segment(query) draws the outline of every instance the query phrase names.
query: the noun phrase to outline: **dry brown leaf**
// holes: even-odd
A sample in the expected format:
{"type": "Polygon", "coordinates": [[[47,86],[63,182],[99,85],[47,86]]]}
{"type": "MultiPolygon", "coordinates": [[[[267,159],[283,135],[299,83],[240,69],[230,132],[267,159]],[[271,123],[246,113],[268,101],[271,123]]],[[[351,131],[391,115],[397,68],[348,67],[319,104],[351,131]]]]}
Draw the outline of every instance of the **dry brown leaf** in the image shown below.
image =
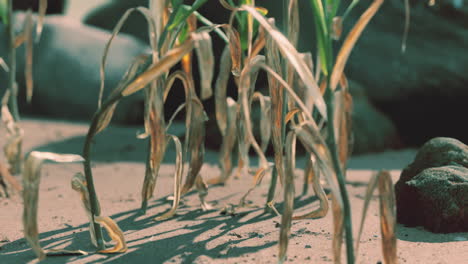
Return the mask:
{"type": "Polygon", "coordinates": [[[23,214],[23,225],[25,237],[28,242],[40,261],[45,258],[45,253],[39,242],[39,236],[37,220],[38,202],[39,195],[40,173],[43,162],[47,160],[60,163],[79,162],[85,161],[80,155],[66,154],[58,154],[54,153],[33,151],[29,155],[25,161],[23,177],[23,201],[24,205],[23,214]]]}
{"type": "Polygon", "coordinates": [[[369,22],[378,10],[384,1],[385,0],[374,0],[370,6],[361,16],[345,39],[341,48],[336,58],[336,60],[330,79],[330,87],[331,91],[335,90],[340,80],[344,70],[346,64],[350,54],[361,34],[369,22]]]}
{"type": "Polygon", "coordinates": [[[190,103],[191,105],[191,123],[186,126],[190,128],[188,136],[186,139],[187,143],[184,151],[188,154],[188,158],[190,161],[187,179],[182,189],[182,195],[188,193],[193,186],[197,177],[200,177],[199,173],[203,165],[205,148],[204,150],[205,130],[205,123],[208,119],[202,104],[196,96],[193,97],[190,103]]]}
{"type": "Polygon", "coordinates": [[[370,201],[374,190],[378,187],[379,191],[380,213],[382,240],[382,250],[385,262],[390,264],[397,263],[397,253],[395,231],[396,226],[395,205],[395,201],[392,182],[390,173],[387,171],[380,171],[372,176],[368,184],[366,191],[362,215],[355,248],[357,257],[358,255],[360,241],[370,201]]]}
{"type": "Polygon", "coordinates": [[[2,121],[7,131],[7,141],[4,147],[4,152],[10,166],[10,171],[13,175],[21,172],[23,158],[22,155],[22,150],[23,130],[18,126],[10,112],[8,106],[8,101],[10,97],[9,91],[7,91],[4,96],[2,100],[2,105],[1,109],[2,121]]]}
{"type": "Polygon", "coordinates": [[[113,253],[123,253],[127,251],[128,250],[125,239],[123,233],[119,227],[110,217],[104,216],[94,216],[95,222],[101,225],[105,228],[112,240],[116,243],[114,247],[110,249],[106,249],[98,251],[100,253],[110,254],[113,253]]]}
{"type": "MultiPolygon", "coordinates": [[[[275,42],[281,53],[294,68],[299,76],[307,87],[307,91],[310,96],[312,96],[315,105],[322,116],[326,120],[327,118],[326,107],[325,102],[319,90],[319,88],[310,70],[302,59],[297,51],[285,36],[273,25],[267,21],[263,15],[258,12],[255,8],[244,4],[241,9],[250,13],[260,24],[275,42]]],[[[307,109],[311,110],[311,105],[307,109]]]]}
{"type": "Polygon", "coordinates": [[[333,19],[332,30],[331,35],[332,39],[337,40],[339,40],[341,37],[343,29],[343,21],[342,17],[334,17],[333,19]]]}
{"type": "Polygon", "coordinates": [[[381,174],[378,185],[379,190],[380,210],[381,231],[382,239],[382,248],[384,260],[384,263],[389,264],[394,264],[398,263],[397,252],[397,241],[395,233],[396,227],[395,199],[393,185],[390,173],[387,171],[383,171],[381,174]]]}
{"type": "MultiPolygon", "coordinates": [[[[85,177],[82,173],[77,173],[72,179],[71,183],[72,189],[80,193],[80,197],[82,202],[82,204],[90,223],[89,228],[90,235],[92,243],[97,247],[98,245],[96,239],[95,231],[93,222],[92,218],[91,205],[89,193],[85,177]]],[[[99,203],[97,205],[96,211],[96,215],[100,215],[101,211],[99,203]]]]}
{"type": "Polygon", "coordinates": [[[169,51],[155,64],[154,64],[147,70],[140,75],[123,90],[122,93],[123,96],[127,96],[136,92],[144,88],[151,82],[156,79],[162,74],[166,72],[173,66],[181,60],[186,54],[192,50],[194,46],[194,42],[192,38],[188,38],[185,42],[169,51]]]}
{"type": "Polygon", "coordinates": [[[192,37],[195,43],[195,50],[197,55],[200,75],[200,80],[201,88],[200,99],[203,100],[210,98],[212,95],[212,81],[214,73],[214,58],[211,38],[208,32],[204,31],[196,34],[192,34],[192,37]]]}
{"type": "Polygon", "coordinates": [[[232,162],[232,155],[233,149],[237,140],[236,135],[237,127],[236,129],[238,107],[237,103],[230,97],[225,100],[227,101],[226,122],[225,134],[223,135],[223,139],[220,151],[220,155],[219,159],[221,170],[221,175],[208,181],[209,184],[224,184],[228,179],[231,174],[233,169],[232,162]]]}
{"type": "Polygon", "coordinates": [[[219,71],[215,87],[215,98],[216,118],[219,129],[223,138],[226,136],[226,132],[228,124],[227,117],[228,113],[227,96],[227,86],[229,79],[231,67],[231,62],[230,51],[228,46],[226,46],[223,52],[220,60],[219,71]]]}
{"type": "Polygon", "coordinates": [[[267,96],[263,96],[260,92],[254,92],[253,96],[252,97],[252,101],[258,100],[260,103],[261,114],[260,115],[260,128],[261,144],[261,148],[263,152],[265,152],[268,146],[271,136],[271,102],[270,97],[267,96]]]}
{"type": "Polygon", "coordinates": [[[100,66],[100,76],[101,80],[99,93],[98,106],[100,109],[105,86],[105,72],[107,57],[112,43],[114,39],[119,33],[124,24],[132,13],[136,11],[140,12],[145,18],[149,28],[150,36],[150,42],[153,52],[153,58],[157,58],[158,56],[155,37],[151,35],[151,32],[155,32],[155,25],[150,12],[148,8],[142,7],[138,7],[136,8],[132,8],[127,10],[121,17],[117,23],[114,27],[112,34],[105,46],[100,66]]]}
{"type": "Polygon", "coordinates": [[[172,140],[174,143],[176,151],[176,161],[175,163],[176,171],[174,175],[174,196],[172,208],[167,212],[162,215],[155,218],[154,221],[161,221],[170,218],[175,214],[179,204],[181,195],[181,183],[183,171],[183,157],[182,159],[183,152],[182,145],[179,139],[175,136],[171,135],[166,135],[166,141],[172,140]]]}
{"type": "Polygon", "coordinates": [[[145,67],[149,57],[146,55],[142,55],[135,58],[122,79],[119,83],[117,87],[113,90],[109,97],[108,101],[116,101],[105,107],[100,108],[97,115],[98,117],[95,131],[94,135],[99,133],[103,131],[107,127],[111,121],[116,108],[118,103],[120,99],[122,90],[133,80],[140,70],[141,71],[145,67]]]}
{"type": "Polygon", "coordinates": [[[329,208],[328,199],[326,194],[320,182],[320,176],[319,165],[318,165],[315,157],[311,154],[305,173],[305,180],[304,184],[308,184],[310,180],[312,180],[312,184],[315,194],[319,200],[320,204],[319,208],[309,213],[299,216],[293,217],[293,220],[320,218],[325,217],[328,212],[329,208]]]}
{"type": "Polygon", "coordinates": [[[24,30],[24,34],[26,38],[25,40],[26,44],[25,69],[24,74],[25,74],[26,88],[26,98],[28,103],[30,103],[32,98],[33,92],[33,35],[33,22],[31,10],[29,10],[26,14],[24,30]]]}
{"type": "Polygon", "coordinates": [[[231,71],[234,77],[239,77],[241,73],[242,65],[242,52],[240,36],[236,29],[231,26],[227,28],[227,32],[229,40],[229,45],[231,57],[231,71]]]}
{"type": "Polygon", "coordinates": [[[18,193],[20,193],[22,191],[22,187],[20,183],[18,182],[14,176],[12,176],[7,167],[5,167],[1,162],[0,164],[0,181],[2,178],[7,185],[8,183],[8,187],[10,186],[18,193]]]}

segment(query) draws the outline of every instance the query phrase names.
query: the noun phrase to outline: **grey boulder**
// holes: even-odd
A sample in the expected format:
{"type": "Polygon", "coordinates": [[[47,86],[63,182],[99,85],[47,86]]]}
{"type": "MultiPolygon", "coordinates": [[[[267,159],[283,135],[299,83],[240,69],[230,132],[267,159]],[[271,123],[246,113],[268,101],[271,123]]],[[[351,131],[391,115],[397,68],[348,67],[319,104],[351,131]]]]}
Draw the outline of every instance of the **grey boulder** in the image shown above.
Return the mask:
{"type": "MultiPolygon", "coordinates": [[[[34,92],[31,104],[26,104],[24,96],[25,83],[24,76],[24,45],[17,50],[17,79],[20,95],[19,99],[20,105],[30,113],[65,119],[76,119],[89,120],[97,108],[100,83],[100,65],[106,43],[111,37],[110,33],[88,26],[63,16],[51,16],[46,18],[40,42],[34,46],[33,74],[34,80],[34,92]]],[[[105,97],[115,88],[134,59],[139,55],[149,53],[148,47],[135,38],[124,35],[118,35],[114,40],[109,52],[106,68],[105,97]]],[[[139,93],[122,100],[117,108],[114,118],[117,122],[130,122],[142,115],[143,107],[143,94],[139,93]]],[[[0,70],[0,90],[3,94],[6,88],[7,74],[0,70]]],[[[16,15],[17,28],[20,29],[25,17],[23,12],[16,15]]],[[[0,56],[6,57],[8,53],[5,42],[0,42],[0,56]]],[[[7,37],[4,26],[0,25],[0,35],[3,40],[7,37]]]]}
{"type": "Polygon", "coordinates": [[[413,163],[408,166],[403,170],[400,178],[395,187],[397,211],[397,221],[402,224],[409,226],[423,226],[429,230],[436,233],[459,232],[468,232],[468,146],[455,139],[449,138],[434,138],[425,144],[418,153],[413,163]]]}

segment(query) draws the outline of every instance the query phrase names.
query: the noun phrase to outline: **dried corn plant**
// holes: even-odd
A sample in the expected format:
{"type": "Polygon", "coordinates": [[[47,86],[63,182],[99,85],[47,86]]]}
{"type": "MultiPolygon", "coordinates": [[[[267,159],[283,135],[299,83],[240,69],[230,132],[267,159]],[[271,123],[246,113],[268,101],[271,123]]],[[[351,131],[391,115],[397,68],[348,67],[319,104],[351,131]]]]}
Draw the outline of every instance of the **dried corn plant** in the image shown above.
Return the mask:
{"type": "Polygon", "coordinates": [[[208,209],[210,205],[204,199],[207,193],[207,187],[199,173],[203,164],[204,152],[205,118],[199,118],[206,116],[200,99],[205,99],[211,96],[212,92],[211,83],[213,77],[214,61],[212,52],[210,32],[218,29],[213,24],[208,22],[195,11],[207,0],[197,0],[191,6],[183,5],[183,1],[150,1],[149,8],[139,7],[128,10],[122,17],[115,27],[111,38],[106,46],[101,65],[101,85],[98,110],[95,114],[88,132],[83,153],[85,159],[84,168],[90,203],[90,215],[98,248],[103,250],[102,232],[96,223],[96,219],[99,215],[98,202],[93,182],[91,167],[91,143],[95,135],[107,127],[120,100],[141,90],[145,92],[145,133],[138,138],[149,138],[148,151],[144,181],[142,189],[142,212],[146,211],[148,201],[153,195],[160,166],[170,139],[175,143],[176,151],[176,171],[174,177],[174,198],[172,208],[166,213],[154,219],[162,220],[172,217],[175,213],[179,203],[181,195],[186,194],[194,185],[198,191],[203,210],[208,209]],[[128,17],[133,12],[140,12],[146,19],[149,26],[150,45],[152,49],[152,54],[136,61],[130,68],[118,87],[114,89],[107,99],[101,103],[104,87],[106,58],[113,39],[119,32],[128,17]],[[164,103],[175,80],[180,80],[185,89],[185,102],[174,114],[185,108],[186,118],[186,135],[184,144],[175,136],[167,134],[167,127],[164,118],[164,103]],[[196,93],[191,69],[192,55],[192,50],[196,51],[200,69],[200,97],[196,93]],[[182,187],[183,167],[186,160],[189,164],[185,183],[182,187]],[[170,73],[171,68],[181,61],[184,70],[170,73]],[[196,24],[196,18],[209,25],[198,30],[196,24]]]}
{"type": "MultiPolygon", "coordinates": [[[[16,49],[25,44],[26,48],[25,65],[25,77],[27,101],[31,101],[33,90],[33,73],[32,69],[33,63],[33,33],[34,24],[32,12],[28,9],[21,32],[17,33],[15,25],[15,17],[13,13],[13,1],[0,1],[0,17],[7,28],[8,36],[8,64],[0,57],[0,63],[2,67],[8,74],[8,88],[2,98],[2,110],[1,108],[2,121],[6,128],[7,132],[7,142],[4,147],[4,152],[8,162],[9,166],[8,170],[2,170],[1,175],[9,185],[18,191],[22,189],[20,185],[11,174],[15,175],[21,173],[23,159],[22,154],[23,131],[18,124],[19,116],[17,101],[18,88],[16,81],[16,49]]],[[[43,26],[43,21],[47,6],[47,0],[41,0],[39,6],[38,22],[36,26],[36,36],[38,41],[41,34],[43,26]]]]}
{"type": "MultiPolygon", "coordinates": [[[[383,0],[375,0],[358,21],[344,40],[341,48],[335,58],[332,49],[332,42],[341,38],[343,18],[337,15],[339,3],[332,1],[310,0],[315,20],[318,51],[316,74],[312,74],[312,56],[299,54],[294,47],[298,37],[298,6],[296,0],[283,0],[285,15],[283,19],[288,39],[276,29],[272,21],[267,20],[253,1],[241,1],[241,6],[234,5],[232,1],[221,0],[222,4],[233,12],[227,29],[229,44],[231,71],[238,86],[238,107],[237,138],[239,149],[238,169],[242,175],[248,171],[248,150],[252,146],[259,157],[260,163],[256,174],[255,185],[268,169],[268,162],[254,136],[252,130],[250,109],[255,89],[255,81],[260,69],[268,71],[271,106],[271,131],[276,161],[267,202],[272,209],[277,175],[284,188],[286,208],[283,213],[283,224],[280,239],[280,261],[285,260],[290,222],[292,218],[293,206],[292,199],[294,190],[290,185],[295,164],[294,152],[295,138],[291,135],[285,143],[286,132],[285,123],[287,116],[292,130],[310,154],[315,163],[308,165],[306,181],[312,181],[321,202],[320,209],[295,219],[321,217],[328,212],[328,202],[319,181],[320,172],[324,175],[332,193],[335,234],[333,243],[335,262],[340,263],[342,238],[346,238],[347,263],[355,263],[354,254],[350,206],[345,181],[346,162],[351,151],[351,117],[352,101],[343,72],[350,53],[363,30],[382,4],[383,0]],[[266,58],[257,54],[265,48],[266,58]],[[311,117],[313,108],[318,114],[318,118],[311,117]],[[286,151],[287,159],[283,160],[284,147],[290,152],[286,151]],[[233,26],[234,17],[237,19],[238,28],[233,26]],[[253,42],[255,32],[260,32],[257,39],[253,42]]],[[[227,117],[225,91],[217,88],[220,93],[216,98],[218,102],[217,112],[218,124],[226,141],[227,117]]],[[[221,69],[222,76],[218,79],[223,88],[227,80],[226,69],[221,69]]],[[[222,182],[227,179],[226,170],[222,169],[224,174],[217,182],[222,182]]],[[[228,60],[225,54],[222,59],[228,60]]]]}

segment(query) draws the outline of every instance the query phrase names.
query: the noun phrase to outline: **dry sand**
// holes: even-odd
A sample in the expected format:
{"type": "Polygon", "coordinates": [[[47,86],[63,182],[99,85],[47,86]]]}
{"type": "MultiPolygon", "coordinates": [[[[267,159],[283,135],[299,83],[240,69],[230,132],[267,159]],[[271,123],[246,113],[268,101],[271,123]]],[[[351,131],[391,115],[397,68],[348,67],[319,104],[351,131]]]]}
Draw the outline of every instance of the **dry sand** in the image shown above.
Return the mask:
{"type": "MultiPolygon", "coordinates": [[[[193,192],[184,197],[175,217],[167,221],[155,222],[153,218],[170,208],[171,202],[166,200],[173,187],[173,152],[167,156],[158,180],[154,198],[146,215],[139,215],[140,191],[144,173],[145,142],[134,138],[140,128],[111,127],[96,138],[93,157],[95,182],[104,215],[111,216],[119,224],[125,235],[129,248],[127,253],[114,255],[92,254],[80,257],[72,256],[49,257],[42,263],[249,263],[273,263],[277,262],[280,217],[263,213],[268,185],[268,177],[248,198],[252,207],[243,209],[233,215],[222,215],[219,210],[227,205],[238,203],[239,199],[252,184],[252,178],[231,179],[226,186],[215,186],[210,188],[208,200],[217,209],[205,212],[200,209],[197,194],[193,192]]],[[[87,218],[76,193],[70,187],[71,176],[82,169],[80,164],[65,165],[47,164],[43,167],[40,189],[39,214],[39,226],[41,245],[45,248],[58,248],[93,250],[89,238],[87,218]]],[[[397,230],[399,263],[468,263],[468,233],[434,234],[419,228],[408,228],[398,224],[397,230]]],[[[24,150],[54,151],[61,153],[80,153],[87,128],[85,124],[31,120],[21,122],[25,132],[24,150]]],[[[353,213],[353,223],[356,231],[362,208],[365,186],[373,169],[390,168],[394,181],[398,179],[400,170],[411,161],[415,154],[415,150],[404,150],[353,157],[348,174],[348,185],[353,213]]],[[[331,214],[322,219],[297,221],[293,223],[287,261],[297,263],[331,263],[331,214]]],[[[0,263],[34,263],[35,256],[23,237],[21,220],[22,206],[20,197],[16,195],[11,199],[0,198],[0,263]]],[[[377,200],[373,198],[361,241],[359,263],[377,263],[381,262],[380,235],[377,200]]],[[[301,174],[299,169],[297,175],[296,202],[297,212],[306,211],[316,208],[318,204],[312,193],[301,195],[301,174]]],[[[205,180],[216,176],[220,173],[216,165],[217,153],[208,151],[202,173],[205,180]]],[[[281,210],[281,195],[278,195],[277,207],[281,210]]],[[[0,144],[3,145],[5,136],[1,137],[0,144]]],[[[175,126],[175,132],[180,131],[180,126],[175,126]]]]}

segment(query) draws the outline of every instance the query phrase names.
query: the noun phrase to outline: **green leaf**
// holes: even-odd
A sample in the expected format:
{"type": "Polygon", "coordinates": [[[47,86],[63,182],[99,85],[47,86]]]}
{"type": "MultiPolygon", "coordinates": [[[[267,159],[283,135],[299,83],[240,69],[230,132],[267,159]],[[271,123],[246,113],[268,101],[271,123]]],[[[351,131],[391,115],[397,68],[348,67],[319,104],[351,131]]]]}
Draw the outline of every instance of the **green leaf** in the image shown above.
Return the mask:
{"type": "Polygon", "coordinates": [[[9,21],[8,20],[8,0],[0,0],[0,18],[5,25],[8,25],[9,21]]]}
{"type": "Polygon", "coordinates": [[[318,50],[320,58],[321,66],[322,70],[325,75],[328,75],[331,60],[329,51],[331,51],[331,44],[328,31],[327,22],[323,6],[321,0],[310,0],[311,5],[314,16],[314,20],[316,28],[316,32],[318,44],[318,50]]]}
{"type": "Polygon", "coordinates": [[[192,13],[198,9],[204,4],[208,1],[206,0],[196,0],[189,10],[181,9],[180,7],[181,5],[174,7],[177,8],[177,12],[172,13],[174,14],[175,13],[174,19],[173,19],[172,23],[168,23],[168,27],[167,30],[171,31],[180,25],[180,23],[184,22],[192,13]]]}

